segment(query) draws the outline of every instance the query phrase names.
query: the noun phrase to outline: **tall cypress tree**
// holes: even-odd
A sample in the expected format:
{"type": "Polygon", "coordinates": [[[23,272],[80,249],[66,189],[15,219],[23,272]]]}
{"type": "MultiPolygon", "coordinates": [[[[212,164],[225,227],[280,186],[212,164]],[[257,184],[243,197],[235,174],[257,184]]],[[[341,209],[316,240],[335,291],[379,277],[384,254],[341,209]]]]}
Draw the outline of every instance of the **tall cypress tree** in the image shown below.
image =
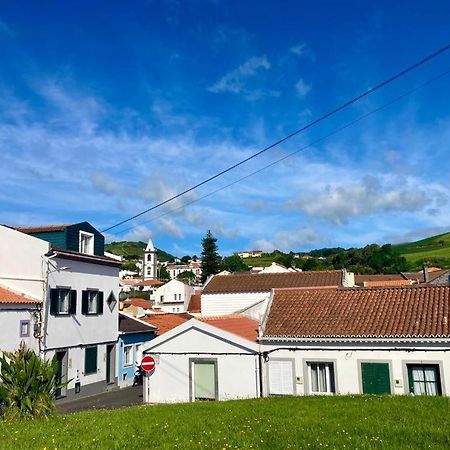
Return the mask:
{"type": "Polygon", "coordinates": [[[220,266],[221,259],[218,253],[217,240],[212,234],[210,230],[208,230],[205,237],[202,240],[202,245],[203,249],[201,255],[202,278],[202,282],[205,282],[209,276],[218,273],[220,270],[219,266],[220,266]]]}

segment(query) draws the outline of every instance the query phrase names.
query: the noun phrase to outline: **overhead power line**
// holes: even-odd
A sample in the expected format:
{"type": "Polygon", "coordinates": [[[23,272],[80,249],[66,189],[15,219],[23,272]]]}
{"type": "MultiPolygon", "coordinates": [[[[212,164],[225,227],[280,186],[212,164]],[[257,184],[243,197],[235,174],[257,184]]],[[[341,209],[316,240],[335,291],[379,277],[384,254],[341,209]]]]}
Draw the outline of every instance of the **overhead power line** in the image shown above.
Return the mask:
{"type": "Polygon", "coordinates": [[[108,231],[141,216],[166,204],[198,188],[236,168],[273,148],[330,117],[356,103],[376,91],[398,79],[404,76],[410,72],[427,63],[450,49],[450,44],[447,45],[428,55],[422,59],[381,82],[363,93],[342,104],[336,108],[314,120],[302,127],[248,157],[210,177],[159,203],[113,225],[101,231],[103,232],[108,231]]]}
{"type": "Polygon", "coordinates": [[[290,153],[252,172],[210,192],[156,216],[152,217],[147,220],[121,230],[119,231],[123,233],[151,222],[165,216],[176,212],[188,206],[213,195],[261,172],[325,140],[339,133],[369,117],[383,110],[423,88],[442,78],[450,73],[449,69],[428,80],[414,88],[403,93],[377,108],[368,112],[345,124],[335,129],[331,132],[290,153]]]}

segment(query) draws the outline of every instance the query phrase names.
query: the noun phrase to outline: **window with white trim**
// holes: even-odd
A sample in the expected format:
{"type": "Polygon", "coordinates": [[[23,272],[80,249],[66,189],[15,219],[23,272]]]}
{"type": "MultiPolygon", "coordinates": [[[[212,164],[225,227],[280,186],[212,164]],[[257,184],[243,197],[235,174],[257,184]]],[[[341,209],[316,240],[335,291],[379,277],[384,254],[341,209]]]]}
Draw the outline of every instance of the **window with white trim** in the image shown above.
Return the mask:
{"type": "Polygon", "coordinates": [[[331,362],[307,362],[308,372],[308,376],[310,384],[310,394],[322,394],[327,395],[336,393],[335,387],[334,364],[331,362]]]}
{"type": "Polygon", "coordinates": [[[81,253],[93,255],[94,253],[94,234],[85,232],[84,231],[80,231],[79,240],[79,252],[81,253]]]}
{"type": "Polygon", "coordinates": [[[126,345],[128,346],[124,346],[124,366],[128,366],[133,365],[133,346],[131,345],[126,345]]]}

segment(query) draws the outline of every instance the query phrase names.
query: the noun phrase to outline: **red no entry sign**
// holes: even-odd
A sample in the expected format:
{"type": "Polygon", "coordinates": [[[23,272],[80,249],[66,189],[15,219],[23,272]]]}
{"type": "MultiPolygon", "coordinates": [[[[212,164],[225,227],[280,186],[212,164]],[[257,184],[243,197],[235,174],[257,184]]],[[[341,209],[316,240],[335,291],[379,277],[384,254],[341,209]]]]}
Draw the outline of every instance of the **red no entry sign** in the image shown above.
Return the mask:
{"type": "Polygon", "coordinates": [[[156,365],[155,359],[151,356],[149,355],[147,355],[143,357],[141,364],[142,369],[146,372],[150,372],[154,370],[156,365]]]}

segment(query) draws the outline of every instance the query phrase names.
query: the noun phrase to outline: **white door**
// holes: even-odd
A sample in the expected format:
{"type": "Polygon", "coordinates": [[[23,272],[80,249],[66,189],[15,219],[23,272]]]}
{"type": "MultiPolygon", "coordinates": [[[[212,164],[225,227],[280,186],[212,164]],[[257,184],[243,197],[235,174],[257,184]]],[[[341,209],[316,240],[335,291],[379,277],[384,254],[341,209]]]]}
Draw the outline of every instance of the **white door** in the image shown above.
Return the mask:
{"type": "Polygon", "coordinates": [[[293,361],[289,360],[269,360],[268,368],[269,390],[269,394],[274,395],[294,395],[294,374],[293,361]]]}
{"type": "Polygon", "coordinates": [[[216,374],[215,365],[213,362],[194,362],[193,373],[193,383],[194,401],[203,400],[216,400],[217,396],[216,386],[217,386],[216,374]]]}

